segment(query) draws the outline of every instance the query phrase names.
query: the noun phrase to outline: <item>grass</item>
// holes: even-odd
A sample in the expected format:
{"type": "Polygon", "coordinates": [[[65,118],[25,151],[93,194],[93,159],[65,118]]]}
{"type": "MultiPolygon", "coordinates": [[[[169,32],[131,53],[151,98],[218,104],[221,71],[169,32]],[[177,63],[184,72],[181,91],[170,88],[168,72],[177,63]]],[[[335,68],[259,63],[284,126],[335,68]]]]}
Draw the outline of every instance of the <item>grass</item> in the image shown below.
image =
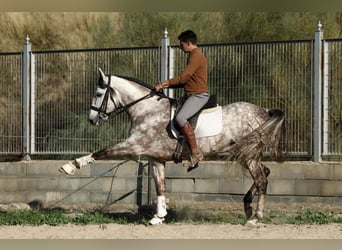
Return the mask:
{"type": "Polygon", "coordinates": [[[122,224],[129,223],[125,218],[116,218],[106,214],[97,213],[81,214],[66,214],[60,211],[41,212],[37,210],[28,210],[26,211],[13,211],[4,213],[0,213],[0,225],[4,225],[8,226],[15,225],[28,225],[33,226],[46,225],[55,226],[67,224],[87,225],[88,224],[107,224],[111,223],[122,224]]]}
{"type": "MultiPolygon", "coordinates": [[[[145,213],[136,215],[102,213],[98,212],[82,214],[67,214],[59,210],[44,211],[34,210],[28,210],[26,211],[13,211],[4,213],[0,213],[0,226],[24,225],[37,226],[45,224],[47,225],[54,226],[69,224],[85,225],[94,224],[108,224],[112,223],[117,224],[127,224],[131,223],[138,224],[147,224],[150,217],[149,213],[145,213]]],[[[309,225],[320,224],[342,223],[342,218],[338,217],[327,211],[318,211],[307,209],[298,214],[294,215],[287,214],[279,211],[271,211],[265,215],[265,217],[262,221],[262,223],[269,224],[292,224],[301,225],[305,224],[309,225]]],[[[193,212],[190,214],[183,211],[178,211],[170,210],[166,218],[166,223],[172,224],[177,222],[197,224],[211,223],[216,224],[238,224],[242,225],[246,223],[245,217],[241,214],[221,215],[208,212],[193,212]]]]}
{"type": "Polygon", "coordinates": [[[307,225],[318,225],[336,223],[342,223],[342,217],[335,215],[328,211],[319,211],[311,209],[307,209],[298,214],[287,214],[283,212],[276,211],[272,211],[268,213],[265,217],[262,222],[266,224],[272,223],[273,224],[284,224],[307,225]]]}
{"type": "Polygon", "coordinates": [[[300,214],[293,218],[289,218],[289,223],[294,224],[323,224],[338,223],[342,223],[342,217],[338,217],[334,216],[331,212],[323,211],[322,211],[305,210],[304,212],[300,214]]]}

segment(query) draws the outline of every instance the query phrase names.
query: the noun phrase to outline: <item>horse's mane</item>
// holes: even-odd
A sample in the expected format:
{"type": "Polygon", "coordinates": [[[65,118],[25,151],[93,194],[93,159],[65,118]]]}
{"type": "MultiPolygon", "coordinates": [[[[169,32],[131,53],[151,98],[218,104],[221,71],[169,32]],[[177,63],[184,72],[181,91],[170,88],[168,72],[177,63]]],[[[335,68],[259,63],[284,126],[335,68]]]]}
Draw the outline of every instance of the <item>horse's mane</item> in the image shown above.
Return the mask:
{"type": "Polygon", "coordinates": [[[118,77],[131,81],[133,81],[139,84],[140,85],[145,87],[151,90],[155,89],[153,88],[155,87],[151,85],[142,80],[138,79],[137,78],[128,76],[116,75],[118,77]]]}

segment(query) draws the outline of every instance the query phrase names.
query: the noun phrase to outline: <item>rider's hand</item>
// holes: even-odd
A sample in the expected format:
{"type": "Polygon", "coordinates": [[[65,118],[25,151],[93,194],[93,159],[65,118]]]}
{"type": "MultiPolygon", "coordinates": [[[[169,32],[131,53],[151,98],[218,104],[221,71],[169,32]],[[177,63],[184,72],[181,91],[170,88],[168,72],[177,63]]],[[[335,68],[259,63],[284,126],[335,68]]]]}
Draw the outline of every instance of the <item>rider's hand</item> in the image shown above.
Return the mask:
{"type": "Polygon", "coordinates": [[[163,88],[161,84],[162,83],[160,83],[156,85],[155,88],[156,92],[158,92],[163,88]]]}
{"type": "Polygon", "coordinates": [[[158,92],[162,89],[167,87],[168,86],[168,82],[167,81],[163,81],[165,82],[162,82],[158,84],[155,86],[155,90],[158,92]]]}

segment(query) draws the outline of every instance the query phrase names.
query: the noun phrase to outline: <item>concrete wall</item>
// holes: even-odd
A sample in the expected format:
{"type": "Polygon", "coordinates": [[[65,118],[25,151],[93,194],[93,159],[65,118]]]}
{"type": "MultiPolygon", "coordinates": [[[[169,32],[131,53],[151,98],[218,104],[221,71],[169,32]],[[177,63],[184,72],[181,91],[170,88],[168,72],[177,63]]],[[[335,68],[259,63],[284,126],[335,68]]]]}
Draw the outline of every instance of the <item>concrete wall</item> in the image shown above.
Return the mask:
{"type": "MultiPolygon", "coordinates": [[[[127,208],[147,204],[155,199],[155,189],[153,180],[149,183],[147,162],[139,163],[132,161],[99,161],[78,171],[75,176],[67,176],[57,171],[66,161],[28,161],[26,162],[0,162],[0,204],[41,202],[44,207],[72,206],[79,207],[108,205],[127,208]],[[151,192],[151,198],[149,198],[149,188],[151,192]]],[[[280,164],[273,162],[264,162],[271,170],[269,181],[267,203],[317,202],[328,204],[342,206],[342,163],[326,163],[318,164],[310,162],[287,162],[280,164]]],[[[166,168],[168,198],[174,202],[181,201],[199,202],[204,201],[236,201],[241,202],[243,196],[252,184],[249,174],[237,164],[217,161],[208,162],[201,162],[201,167],[188,174],[182,164],[169,163],[166,168]]]]}

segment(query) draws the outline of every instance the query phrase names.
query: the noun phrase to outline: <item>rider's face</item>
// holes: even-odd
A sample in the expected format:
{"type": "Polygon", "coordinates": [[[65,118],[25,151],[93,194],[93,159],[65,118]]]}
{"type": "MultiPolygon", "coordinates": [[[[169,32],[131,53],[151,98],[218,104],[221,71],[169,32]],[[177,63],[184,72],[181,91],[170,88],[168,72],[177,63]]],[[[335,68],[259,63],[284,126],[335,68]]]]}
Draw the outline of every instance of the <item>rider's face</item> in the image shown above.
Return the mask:
{"type": "Polygon", "coordinates": [[[190,46],[190,42],[187,41],[185,42],[180,41],[180,49],[184,52],[186,53],[191,51],[190,46]]]}

